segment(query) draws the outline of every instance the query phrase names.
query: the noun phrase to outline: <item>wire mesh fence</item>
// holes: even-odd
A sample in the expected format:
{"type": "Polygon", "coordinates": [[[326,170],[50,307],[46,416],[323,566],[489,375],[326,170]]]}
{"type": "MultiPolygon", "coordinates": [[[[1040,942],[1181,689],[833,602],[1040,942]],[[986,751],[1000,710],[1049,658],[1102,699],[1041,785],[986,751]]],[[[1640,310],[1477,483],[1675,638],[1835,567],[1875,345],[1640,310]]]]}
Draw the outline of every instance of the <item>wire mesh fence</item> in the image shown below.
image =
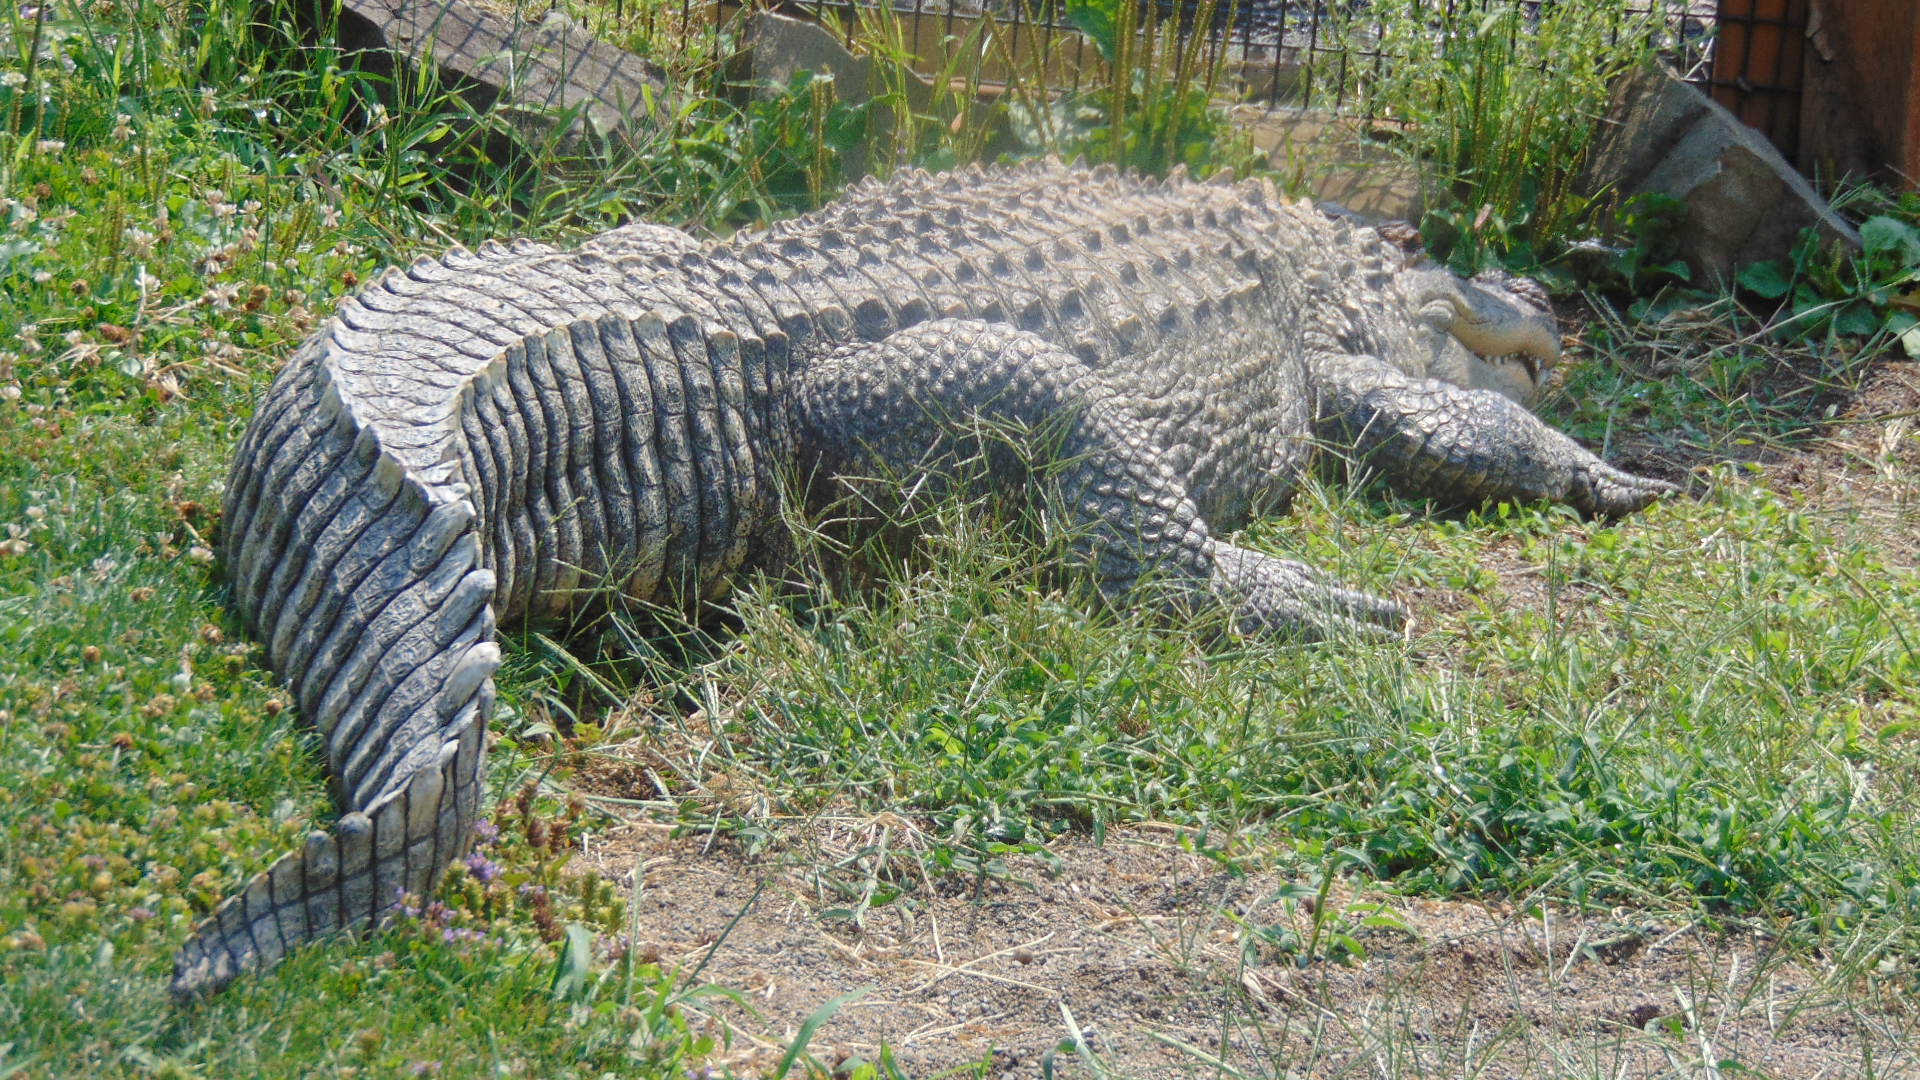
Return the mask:
{"type": "MultiPolygon", "coordinates": [[[[1408,58],[1406,25],[1423,23],[1432,31],[1426,47],[1439,48],[1442,36],[1479,17],[1517,14],[1514,33],[1526,33],[1559,7],[1591,0],[1136,0],[1146,32],[1169,32],[1176,47],[1198,36],[1207,69],[1225,73],[1224,86],[1245,102],[1270,105],[1312,105],[1363,117],[1377,117],[1376,87],[1408,58]]],[[[977,87],[1020,80],[1067,92],[1104,77],[1099,51],[1071,20],[1066,0],[668,0],[681,26],[722,24],[750,6],[813,20],[838,30],[849,45],[881,21],[915,71],[928,78],[964,78],[977,87]]],[[[1610,0],[1620,33],[1639,33],[1679,73],[1770,136],[1791,156],[1797,142],[1802,59],[1809,0],[1610,0]]]]}
{"type": "MultiPolygon", "coordinates": [[[[1153,28],[1171,27],[1178,41],[1203,34],[1205,60],[1225,63],[1248,100],[1276,104],[1310,102],[1348,111],[1367,110],[1366,83],[1386,73],[1402,58],[1390,44],[1389,26],[1423,18],[1439,33],[1478,13],[1519,12],[1522,26],[1535,25],[1563,0],[1213,0],[1142,0],[1142,22],[1153,28]]],[[[859,22],[882,10],[902,27],[904,39],[924,76],[953,70],[955,48],[978,50],[987,82],[1014,76],[1010,69],[1044,56],[1040,66],[1055,89],[1075,89],[1100,62],[1095,49],[1069,18],[1065,0],[770,0],[769,6],[782,13],[812,18],[840,27],[850,41],[859,22]],[[979,44],[991,35],[992,48],[979,44]]],[[[1704,85],[1714,74],[1711,60],[1720,19],[1715,0],[1617,0],[1621,27],[1638,27],[1685,76],[1704,85]]]]}
{"type": "Polygon", "coordinates": [[[1736,113],[1745,122],[1766,133],[1788,157],[1796,156],[1799,148],[1802,83],[1810,0],[1720,0],[1717,6],[1717,36],[1711,65],[1703,82],[1713,98],[1736,113]]]}

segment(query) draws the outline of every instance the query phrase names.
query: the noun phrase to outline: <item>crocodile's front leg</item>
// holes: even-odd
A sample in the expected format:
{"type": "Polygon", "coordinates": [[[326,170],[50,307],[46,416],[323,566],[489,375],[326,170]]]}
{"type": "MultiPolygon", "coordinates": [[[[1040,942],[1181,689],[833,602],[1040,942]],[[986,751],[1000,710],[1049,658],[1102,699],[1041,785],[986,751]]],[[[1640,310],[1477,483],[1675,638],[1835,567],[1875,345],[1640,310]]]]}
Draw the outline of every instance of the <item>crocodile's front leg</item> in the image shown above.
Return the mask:
{"type": "Polygon", "coordinates": [[[1314,639],[1343,634],[1378,636],[1405,623],[1405,613],[1394,603],[1334,584],[1310,568],[1214,539],[1162,449],[1143,437],[1148,428],[1122,407],[1092,368],[1038,336],[998,324],[942,319],[899,332],[879,342],[848,345],[812,367],[798,388],[795,427],[803,464],[825,475],[951,476],[958,462],[981,461],[994,488],[1057,502],[1067,518],[1077,556],[1095,573],[1103,595],[1116,604],[1138,604],[1149,595],[1162,610],[1223,603],[1233,610],[1241,629],[1314,639]]]}
{"type": "Polygon", "coordinates": [[[1545,499],[1568,504],[1586,515],[1611,516],[1632,512],[1677,489],[1667,482],[1636,476],[1609,465],[1508,398],[1486,390],[1465,389],[1435,380],[1409,376],[1371,356],[1327,355],[1316,359],[1312,370],[1320,397],[1320,434],[1335,445],[1352,448],[1359,463],[1381,470],[1396,491],[1469,506],[1499,500],[1531,501],[1545,499]]]}

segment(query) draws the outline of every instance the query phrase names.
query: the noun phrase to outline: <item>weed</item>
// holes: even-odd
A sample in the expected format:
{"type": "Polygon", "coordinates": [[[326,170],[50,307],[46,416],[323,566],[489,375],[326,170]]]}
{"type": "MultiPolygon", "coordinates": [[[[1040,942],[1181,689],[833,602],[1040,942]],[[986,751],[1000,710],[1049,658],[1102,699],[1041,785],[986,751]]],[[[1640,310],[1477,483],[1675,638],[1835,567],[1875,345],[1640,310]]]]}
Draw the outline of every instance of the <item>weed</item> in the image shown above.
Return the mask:
{"type": "Polygon", "coordinates": [[[837,100],[831,79],[803,70],[775,94],[751,102],[745,116],[752,179],[757,189],[765,191],[768,201],[754,208],[758,217],[771,219],[815,208],[834,196],[853,176],[847,175],[843,164],[867,143],[871,101],[850,105],[837,100]]]}
{"type": "Polygon", "coordinates": [[[1327,33],[1357,52],[1377,51],[1395,60],[1382,70],[1356,63],[1338,80],[1322,83],[1317,93],[1360,102],[1365,110],[1406,128],[1402,145],[1421,169],[1426,206],[1421,233],[1433,255],[1467,274],[1493,265],[1528,270],[1557,255],[1585,221],[1589,203],[1575,188],[1614,81],[1635,67],[1651,61],[1656,25],[1654,13],[1633,11],[1611,0],[1565,0],[1550,5],[1496,4],[1388,4],[1332,19],[1327,33]]]}
{"type": "Polygon", "coordinates": [[[1588,288],[1615,296],[1634,298],[1630,313],[1637,321],[1655,313],[1664,291],[1698,304],[1701,295],[1684,291],[1692,276],[1691,268],[1681,256],[1680,227],[1685,211],[1684,203],[1670,196],[1650,191],[1627,200],[1612,218],[1615,231],[1627,241],[1613,246],[1592,238],[1574,242],[1555,261],[1556,265],[1536,271],[1545,284],[1565,286],[1576,281],[1588,288]]]}
{"type": "MultiPolygon", "coordinates": [[[[1057,94],[1046,93],[1047,71],[1044,54],[1025,68],[1014,66],[1011,115],[1015,136],[1028,147],[1066,158],[1083,158],[1159,174],[1179,165],[1202,176],[1224,167],[1247,170],[1257,158],[1248,137],[1235,131],[1216,101],[1225,68],[1221,57],[1206,58],[1203,35],[1181,32],[1182,19],[1157,18],[1138,0],[1074,0],[1066,5],[1067,19],[1088,34],[1104,62],[1088,85],[1057,94]]],[[[1214,15],[1214,0],[1204,0],[1193,16],[1202,25],[1214,15]]]]}
{"type": "Polygon", "coordinates": [[[1920,359],[1920,226],[1920,206],[1906,198],[1892,212],[1870,216],[1860,227],[1861,250],[1856,254],[1837,244],[1829,244],[1815,229],[1804,230],[1787,259],[1760,262],[1742,268],[1735,277],[1741,287],[1763,300],[1779,302],[1781,311],[1773,332],[1786,339],[1857,338],[1870,339],[1882,336],[1896,340],[1907,356],[1920,359]]]}

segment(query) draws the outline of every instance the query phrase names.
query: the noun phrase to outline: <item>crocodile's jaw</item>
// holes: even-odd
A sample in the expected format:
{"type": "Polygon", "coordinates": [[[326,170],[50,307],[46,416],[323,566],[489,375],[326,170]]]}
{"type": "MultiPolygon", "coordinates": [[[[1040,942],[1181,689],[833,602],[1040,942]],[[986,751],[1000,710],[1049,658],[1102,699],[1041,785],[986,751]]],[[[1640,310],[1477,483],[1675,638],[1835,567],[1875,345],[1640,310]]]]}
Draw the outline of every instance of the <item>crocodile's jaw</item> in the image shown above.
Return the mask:
{"type": "Polygon", "coordinates": [[[1550,313],[1492,277],[1465,282],[1443,269],[1419,268],[1403,272],[1400,283],[1409,306],[1418,313],[1415,320],[1429,335],[1434,357],[1425,375],[1465,388],[1491,390],[1529,408],[1537,398],[1543,376],[1561,357],[1560,335],[1550,313]]]}
{"type": "Polygon", "coordinates": [[[1530,355],[1510,353],[1491,357],[1473,357],[1469,381],[1463,385],[1472,389],[1484,389],[1496,392],[1529,409],[1536,404],[1545,370],[1537,367],[1530,355]]]}
{"type": "Polygon", "coordinates": [[[1481,356],[1466,348],[1450,334],[1440,332],[1434,344],[1434,357],[1425,375],[1467,389],[1491,391],[1531,410],[1539,396],[1540,382],[1545,372],[1535,357],[1526,353],[1508,353],[1492,356],[1481,356]]]}

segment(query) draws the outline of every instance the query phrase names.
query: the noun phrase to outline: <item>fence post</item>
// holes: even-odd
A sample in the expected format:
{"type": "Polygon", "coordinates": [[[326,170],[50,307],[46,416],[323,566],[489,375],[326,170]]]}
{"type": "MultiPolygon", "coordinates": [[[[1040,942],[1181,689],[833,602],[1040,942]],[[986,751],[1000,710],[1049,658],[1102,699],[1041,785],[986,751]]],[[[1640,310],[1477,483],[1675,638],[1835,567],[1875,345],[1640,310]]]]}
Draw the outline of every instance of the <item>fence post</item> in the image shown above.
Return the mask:
{"type": "Polygon", "coordinates": [[[1798,163],[1802,170],[1827,181],[1851,174],[1911,188],[1920,187],[1920,5],[1913,0],[1814,0],[1807,32],[1806,82],[1798,163]]]}

